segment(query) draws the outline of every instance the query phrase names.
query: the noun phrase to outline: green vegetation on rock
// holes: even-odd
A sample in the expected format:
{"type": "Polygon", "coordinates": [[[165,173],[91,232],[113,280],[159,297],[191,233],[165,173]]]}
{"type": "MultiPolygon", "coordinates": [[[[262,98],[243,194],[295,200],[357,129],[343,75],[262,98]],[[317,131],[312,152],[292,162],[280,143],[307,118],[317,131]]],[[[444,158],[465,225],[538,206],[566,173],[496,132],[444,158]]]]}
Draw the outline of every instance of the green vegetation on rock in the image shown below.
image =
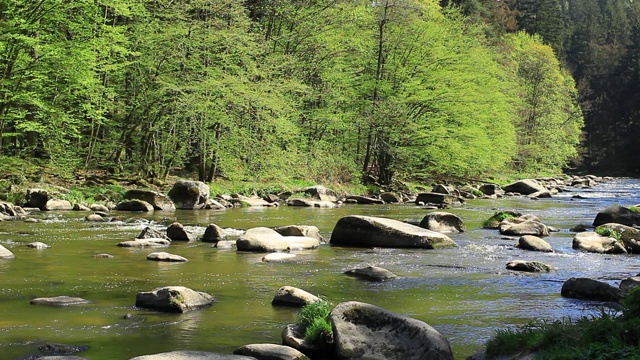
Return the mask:
{"type": "Polygon", "coordinates": [[[599,235],[609,237],[616,239],[617,241],[621,241],[622,237],[620,233],[610,228],[606,227],[596,227],[595,232],[599,235]]]}
{"type": "Polygon", "coordinates": [[[325,339],[330,339],[332,335],[332,327],[329,318],[332,309],[330,304],[326,301],[318,301],[305,305],[301,310],[299,316],[298,323],[305,328],[305,341],[314,344],[322,343],[325,339]]]}

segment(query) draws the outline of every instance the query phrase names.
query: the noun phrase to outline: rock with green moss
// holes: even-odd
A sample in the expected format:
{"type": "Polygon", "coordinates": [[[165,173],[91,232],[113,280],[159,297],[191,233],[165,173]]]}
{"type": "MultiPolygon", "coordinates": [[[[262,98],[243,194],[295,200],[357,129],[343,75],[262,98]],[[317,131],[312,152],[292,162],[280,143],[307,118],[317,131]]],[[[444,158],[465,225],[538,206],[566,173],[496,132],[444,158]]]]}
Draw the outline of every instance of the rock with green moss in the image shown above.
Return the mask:
{"type": "Polygon", "coordinates": [[[640,254],[640,229],[635,228],[633,227],[615,223],[609,223],[598,226],[595,230],[597,232],[602,231],[599,229],[607,229],[613,233],[617,234],[617,240],[621,241],[628,252],[635,254],[640,254]]]}
{"type": "Polygon", "coordinates": [[[135,307],[147,308],[165,312],[177,312],[182,313],[194,310],[210,307],[216,299],[212,295],[202,292],[195,291],[183,286],[169,286],[159,288],[146,292],[141,292],[137,294],[135,307]]]}
{"type": "Polygon", "coordinates": [[[506,269],[514,271],[533,272],[549,272],[553,270],[553,267],[538,261],[514,260],[506,264],[506,269]]]}
{"type": "Polygon", "coordinates": [[[398,314],[373,305],[354,301],[339,304],[331,311],[330,320],[333,325],[335,346],[337,358],[344,359],[387,359],[410,360],[437,359],[442,360],[455,359],[448,340],[432,327],[422,321],[398,314]]]}
{"type": "Polygon", "coordinates": [[[627,252],[622,243],[614,238],[606,236],[603,236],[595,232],[580,232],[582,233],[577,233],[573,239],[572,244],[573,249],[581,250],[594,253],[609,254],[623,254],[627,252]]]}
{"type": "Polygon", "coordinates": [[[508,218],[516,218],[522,216],[522,214],[516,211],[512,210],[506,210],[502,211],[498,211],[494,213],[491,217],[487,219],[482,223],[482,227],[488,229],[498,229],[501,222],[508,218]]]}

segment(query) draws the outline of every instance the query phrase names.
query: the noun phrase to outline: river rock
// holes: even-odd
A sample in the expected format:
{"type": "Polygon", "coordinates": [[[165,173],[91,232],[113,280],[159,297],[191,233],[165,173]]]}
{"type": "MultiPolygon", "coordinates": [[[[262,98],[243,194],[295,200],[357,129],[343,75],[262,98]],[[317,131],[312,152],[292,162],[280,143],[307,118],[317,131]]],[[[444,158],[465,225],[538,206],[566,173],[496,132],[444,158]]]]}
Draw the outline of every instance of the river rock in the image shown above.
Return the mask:
{"type": "Polygon", "coordinates": [[[293,236],[284,237],[274,230],[266,227],[260,227],[247,230],[236,242],[237,249],[243,251],[276,252],[281,251],[317,248],[321,244],[318,240],[313,238],[293,236]]]}
{"type": "Polygon", "coordinates": [[[0,245],[0,259],[11,259],[15,258],[15,256],[11,251],[4,247],[5,246],[0,245]]]}
{"type": "Polygon", "coordinates": [[[73,210],[76,211],[91,211],[89,207],[82,204],[76,203],[74,203],[73,206],[73,210]]]}
{"type": "Polygon", "coordinates": [[[614,205],[598,213],[593,223],[593,226],[597,226],[602,225],[608,223],[616,223],[628,226],[640,225],[640,213],[637,213],[625,207],[614,205]]]}
{"type": "Polygon", "coordinates": [[[514,210],[501,210],[495,212],[491,217],[483,222],[483,228],[488,229],[499,229],[501,222],[506,218],[517,218],[522,216],[522,214],[514,210]]]}
{"type": "Polygon", "coordinates": [[[135,189],[131,189],[124,194],[124,198],[132,200],[141,200],[147,202],[153,206],[154,210],[171,211],[176,209],[175,205],[171,199],[166,195],[162,193],[154,191],[148,190],[135,189]]]}
{"type": "Polygon", "coordinates": [[[401,203],[403,198],[399,195],[395,193],[391,192],[385,192],[380,194],[380,198],[386,203],[401,203]]]}
{"type": "Polygon", "coordinates": [[[335,346],[338,359],[360,359],[413,360],[436,359],[440,360],[455,359],[447,339],[426,323],[403,315],[397,314],[376,306],[360,302],[351,301],[338,304],[331,312],[330,319],[333,325],[335,346]]]}
{"type": "Polygon", "coordinates": [[[502,188],[506,192],[518,193],[524,195],[529,195],[534,193],[543,191],[547,191],[546,187],[538,182],[537,180],[531,179],[523,179],[510,184],[502,188]]]}
{"type": "Polygon", "coordinates": [[[598,226],[596,230],[600,228],[607,228],[612,230],[620,234],[620,240],[622,242],[628,253],[640,254],[640,229],[620,224],[612,223],[609,223],[598,226]]]}
{"type": "Polygon", "coordinates": [[[88,206],[91,211],[98,212],[105,212],[105,213],[109,211],[109,208],[104,205],[95,203],[88,206]]]}
{"type": "Polygon", "coordinates": [[[309,358],[301,352],[291,347],[282,345],[270,344],[248,344],[250,345],[245,345],[233,351],[233,354],[240,355],[252,356],[258,359],[281,360],[309,360],[309,358]]]}
{"type": "Polygon", "coordinates": [[[146,239],[137,239],[118,243],[117,245],[121,247],[164,247],[172,245],[170,240],[158,238],[150,238],[146,239]]]}
{"type": "Polygon", "coordinates": [[[538,237],[531,235],[525,235],[520,237],[516,245],[519,248],[525,250],[545,252],[553,252],[553,249],[549,243],[542,239],[538,237]]]}
{"type": "Polygon", "coordinates": [[[99,259],[110,259],[114,258],[114,256],[110,254],[106,253],[99,253],[101,254],[97,254],[93,255],[94,258],[99,259]]]}
{"type": "Polygon", "coordinates": [[[43,210],[49,211],[58,210],[72,210],[73,206],[69,201],[60,199],[49,199],[46,204],[43,210]]]}
{"type": "Polygon", "coordinates": [[[318,240],[321,242],[325,242],[325,239],[321,236],[320,231],[317,226],[301,225],[288,225],[274,228],[274,230],[283,236],[301,236],[313,238],[318,240]]]}
{"type": "Polygon", "coordinates": [[[235,247],[236,247],[236,240],[221,240],[213,245],[212,247],[214,247],[218,249],[231,249],[235,247]]]}
{"type": "Polygon", "coordinates": [[[163,239],[170,240],[168,236],[165,234],[157,230],[150,227],[145,227],[141,232],[136,238],[137,239],[163,239]]]}
{"type": "Polygon", "coordinates": [[[561,291],[561,296],[569,298],[574,298],[587,300],[604,301],[617,301],[621,299],[623,295],[623,291],[622,290],[607,283],[592,279],[586,278],[571,278],[564,282],[561,291]]]}
{"type": "Polygon", "coordinates": [[[149,260],[167,262],[188,262],[188,259],[184,257],[166,252],[154,252],[147,255],[147,259],[149,260]]]}
{"type": "Polygon", "coordinates": [[[182,224],[178,223],[179,222],[174,222],[168,226],[167,231],[167,236],[170,240],[175,241],[192,241],[192,234],[187,231],[182,224]]]}
{"type": "Polygon", "coordinates": [[[535,199],[548,198],[552,198],[553,195],[552,195],[551,191],[547,190],[542,190],[544,191],[540,191],[527,195],[528,198],[535,199]]]}
{"type": "Polygon", "coordinates": [[[203,235],[201,239],[202,242],[207,242],[216,243],[224,239],[225,234],[223,229],[217,225],[215,224],[209,224],[206,228],[203,235]]]}
{"type": "Polygon", "coordinates": [[[323,186],[319,185],[308,187],[294,191],[294,192],[299,193],[303,193],[311,197],[322,201],[329,202],[336,202],[338,199],[336,192],[323,186]]]}
{"type": "Polygon", "coordinates": [[[238,206],[247,207],[270,207],[275,205],[269,202],[264,199],[257,196],[248,197],[240,195],[235,196],[237,197],[231,199],[231,203],[238,206]]]}
{"type": "Polygon", "coordinates": [[[453,195],[431,192],[424,192],[418,194],[415,200],[415,205],[426,204],[434,204],[442,206],[447,205],[456,205],[464,203],[464,200],[459,197],[453,195]]]}
{"type": "Polygon", "coordinates": [[[273,263],[289,263],[294,262],[296,258],[297,260],[297,255],[288,253],[270,253],[262,258],[262,262],[273,263]]]}
{"type": "Polygon", "coordinates": [[[499,184],[484,184],[480,186],[478,190],[485,194],[486,195],[500,195],[504,194],[504,189],[503,191],[499,184]]]}
{"type": "Polygon", "coordinates": [[[189,210],[200,209],[204,207],[209,197],[210,193],[209,186],[202,182],[196,181],[178,180],[173,186],[168,194],[169,198],[173,201],[177,209],[182,209],[189,210]]]}
{"type": "Polygon", "coordinates": [[[506,269],[515,271],[532,272],[550,272],[554,268],[546,264],[536,261],[514,260],[506,264],[506,269]]]}
{"type": "Polygon", "coordinates": [[[28,247],[38,249],[45,249],[51,247],[47,244],[42,242],[32,242],[25,245],[28,247]]]}
{"type": "Polygon", "coordinates": [[[386,269],[380,267],[374,266],[365,267],[348,270],[344,272],[347,275],[370,281],[384,281],[394,279],[398,276],[386,269]]]}
{"type": "Polygon", "coordinates": [[[27,189],[25,197],[25,207],[32,207],[37,208],[41,210],[45,210],[46,205],[49,199],[49,195],[48,191],[41,189],[27,189]]]}
{"type": "Polygon", "coordinates": [[[247,356],[237,355],[230,355],[210,352],[185,350],[178,350],[169,352],[147,355],[139,356],[129,359],[132,360],[256,360],[256,358],[247,356]]]}
{"type": "Polygon", "coordinates": [[[77,297],[61,296],[56,296],[58,297],[40,298],[31,299],[30,304],[39,305],[43,305],[57,307],[61,307],[66,306],[87,304],[91,303],[90,301],[82,298],[77,297]]]}
{"type": "Polygon", "coordinates": [[[573,249],[581,250],[594,253],[609,254],[622,254],[627,252],[624,246],[614,238],[610,237],[602,236],[594,232],[582,232],[576,234],[573,239],[572,244],[573,249]]]}
{"type": "Polygon", "coordinates": [[[456,215],[446,212],[431,212],[424,217],[420,223],[419,226],[426,229],[442,233],[459,233],[465,231],[465,227],[461,218],[456,215]]]}
{"type": "Polygon", "coordinates": [[[106,220],[106,219],[98,214],[94,213],[93,214],[89,214],[85,216],[85,221],[94,222],[105,222],[106,220]]]}
{"type": "Polygon", "coordinates": [[[116,210],[122,211],[143,212],[153,212],[154,208],[151,204],[147,202],[142,200],[135,199],[133,200],[127,201],[117,204],[116,210]]]}
{"type": "Polygon", "coordinates": [[[315,200],[296,198],[290,198],[287,202],[288,206],[311,207],[322,208],[334,208],[338,206],[338,205],[332,202],[328,201],[319,200],[315,200]]]}
{"type": "Polygon", "coordinates": [[[304,339],[305,335],[305,328],[298,324],[287,324],[281,334],[282,340],[282,344],[296,349],[314,359],[336,359],[335,354],[333,341],[333,337],[331,336],[322,337],[319,342],[313,343],[309,342],[304,339]]]}
{"type": "Polygon", "coordinates": [[[208,199],[205,204],[204,209],[213,210],[226,210],[227,207],[233,207],[233,205],[232,204],[225,201],[224,200],[220,201],[213,199],[208,199]]]}
{"type": "Polygon", "coordinates": [[[525,218],[508,218],[503,220],[500,224],[498,228],[500,234],[507,235],[516,235],[520,236],[524,235],[545,236],[549,236],[549,230],[547,226],[538,221],[534,220],[528,220],[525,218]]]}
{"type": "Polygon", "coordinates": [[[76,353],[85,351],[89,349],[89,346],[83,345],[70,345],[55,343],[46,343],[38,346],[38,354],[31,355],[20,359],[29,360],[35,359],[40,360],[86,360],[85,358],[77,356],[71,355],[76,353]]]}
{"type": "Polygon", "coordinates": [[[23,208],[4,201],[0,201],[0,215],[5,215],[0,217],[16,218],[19,217],[24,216],[27,214],[25,210],[23,208]]]}
{"type": "Polygon", "coordinates": [[[640,276],[633,276],[635,277],[630,277],[623,279],[620,283],[619,288],[626,294],[627,294],[632,290],[638,287],[640,287],[640,276]]]}
{"type": "Polygon", "coordinates": [[[330,241],[332,245],[349,246],[376,247],[419,248],[433,249],[440,248],[457,247],[457,244],[446,235],[395,220],[384,218],[365,216],[353,215],[341,218],[334,227],[330,241]]]}
{"type": "Polygon", "coordinates": [[[370,197],[356,195],[353,195],[346,197],[345,202],[361,204],[367,205],[376,204],[384,204],[383,200],[370,197]]]}
{"type": "Polygon", "coordinates": [[[295,287],[289,286],[283,286],[277,290],[276,294],[272,300],[272,305],[277,306],[281,306],[302,307],[308,304],[317,302],[322,301],[319,297],[312,294],[308,292],[295,287]]]}
{"type": "Polygon", "coordinates": [[[199,292],[183,286],[169,286],[157,288],[148,292],[137,293],[135,307],[147,308],[165,312],[178,312],[182,313],[203,308],[210,307],[216,299],[213,296],[203,292],[199,292]]]}

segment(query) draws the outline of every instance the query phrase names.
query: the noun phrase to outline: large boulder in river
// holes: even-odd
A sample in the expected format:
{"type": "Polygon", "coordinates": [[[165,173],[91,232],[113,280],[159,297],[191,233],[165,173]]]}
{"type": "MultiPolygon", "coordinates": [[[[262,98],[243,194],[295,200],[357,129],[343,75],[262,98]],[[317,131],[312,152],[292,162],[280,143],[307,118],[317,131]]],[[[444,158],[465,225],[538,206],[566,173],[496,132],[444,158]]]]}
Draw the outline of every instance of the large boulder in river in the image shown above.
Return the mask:
{"type": "Polygon", "coordinates": [[[15,258],[15,256],[11,251],[4,247],[5,246],[0,245],[0,259],[11,259],[15,258]]]}
{"type": "Polygon", "coordinates": [[[598,213],[593,223],[593,226],[597,226],[602,225],[608,223],[616,223],[629,226],[640,225],[640,213],[632,211],[628,208],[617,205],[614,205],[598,213]]]}
{"type": "Polygon", "coordinates": [[[486,195],[500,195],[504,194],[504,190],[497,184],[489,183],[488,184],[484,184],[480,186],[478,190],[480,191],[486,195]]]}
{"type": "Polygon", "coordinates": [[[317,302],[322,301],[319,297],[312,294],[308,292],[298,288],[290,286],[284,286],[277,290],[276,294],[272,300],[272,305],[277,306],[283,306],[302,307],[308,304],[317,302]]]}
{"type": "Polygon", "coordinates": [[[133,189],[128,191],[123,195],[127,199],[134,200],[132,199],[142,200],[152,205],[155,210],[172,211],[176,209],[175,205],[171,199],[166,195],[162,193],[148,190],[133,189]]]}
{"type": "Polygon", "coordinates": [[[614,223],[607,223],[597,227],[596,230],[603,228],[609,229],[615,232],[620,235],[620,241],[622,242],[628,253],[640,254],[640,229],[620,224],[614,223]]]}
{"type": "Polygon", "coordinates": [[[376,306],[360,302],[351,301],[338,304],[331,312],[330,319],[333,325],[336,354],[339,359],[429,360],[429,359],[440,360],[454,359],[449,342],[432,327],[422,321],[392,312],[376,306]]]}
{"type": "Polygon", "coordinates": [[[524,235],[545,236],[549,236],[550,231],[548,227],[539,221],[535,220],[531,220],[526,218],[507,218],[502,221],[501,222],[498,228],[500,234],[507,235],[515,235],[520,236],[524,235]]]}
{"type": "Polygon", "coordinates": [[[587,300],[606,301],[617,301],[621,299],[624,293],[622,290],[607,283],[589,278],[570,278],[569,280],[565,281],[561,289],[561,296],[569,298],[574,298],[587,300]]]}
{"type": "Polygon", "coordinates": [[[187,231],[181,223],[175,222],[168,226],[167,231],[167,237],[173,241],[191,241],[193,236],[190,232],[187,231]]]}
{"type": "Polygon", "coordinates": [[[158,238],[149,238],[145,239],[137,239],[128,241],[124,241],[117,244],[118,246],[123,247],[139,248],[150,247],[166,247],[171,245],[171,241],[166,239],[158,238]]]}
{"type": "Polygon", "coordinates": [[[43,210],[51,211],[56,210],[71,210],[73,209],[73,205],[68,200],[56,199],[49,199],[45,205],[45,206],[43,210]]]}
{"type": "Polygon", "coordinates": [[[338,206],[336,203],[330,201],[316,200],[297,198],[292,198],[287,201],[286,205],[297,207],[306,207],[327,208],[334,208],[338,206]]]}
{"type": "Polygon", "coordinates": [[[433,249],[440,248],[455,247],[458,245],[446,235],[395,220],[384,218],[366,216],[352,215],[341,218],[334,227],[330,241],[331,245],[350,246],[374,247],[419,248],[433,249]]]}
{"type": "Polygon", "coordinates": [[[448,205],[456,205],[464,203],[463,199],[457,196],[446,194],[431,192],[424,192],[418,194],[415,200],[415,205],[420,205],[433,204],[441,206],[448,205]]]}
{"type": "Polygon", "coordinates": [[[173,186],[168,194],[169,198],[173,201],[177,209],[193,210],[203,208],[206,204],[210,194],[209,186],[202,182],[197,181],[178,180],[173,186]]]}
{"type": "Polygon", "coordinates": [[[325,242],[325,239],[321,236],[320,231],[317,226],[303,225],[287,225],[274,228],[274,230],[284,236],[302,236],[309,237],[317,239],[321,242],[325,242]]]}
{"type": "Polygon", "coordinates": [[[572,244],[573,249],[581,250],[594,253],[609,254],[620,254],[627,253],[626,249],[619,241],[612,237],[602,236],[594,232],[580,232],[582,233],[577,233],[573,239],[572,244]]]}
{"type": "Polygon", "coordinates": [[[533,272],[550,272],[554,268],[538,261],[514,260],[506,264],[506,269],[514,271],[533,272]]]}
{"type": "Polygon", "coordinates": [[[25,199],[26,203],[25,204],[26,207],[30,207],[37,208],[41,210],[44,210],[47,203],[49,199],[49,195],[48,191],[41,189],[28,189],[26,192],[25,199]]]}
{"type": "Polygon", "coordinates": [[[419,225],[421,227],[429,230],[438,232],[443,233],[457,233],[465,231],[465,227],[461,218],[456,215],[446,212],[442,212],[436,211],[428,214],[423,218],[419,225]]]}
{"type": "Polygon", "coordinates": [[[311,197],[322,201],[333,202],[337,201],[338,197],[336,193],[332,190],[320,185],[316,185],[314,186],[308,187],[294,191],[299,193],[303,193],[311,197]]]}
{"type": "Polygon", "coordinates": [[[224,239],[225,235],[224,231],[222,228],[215,224],[209,224],[206,228],[204,233],[201,239],[202,242],[208,242],[217,243],[222,240],[224,239]]]}
{"type": "Polygon", "coordinates": [[[357,268],[348,270],[344,272],[347,275],[355,277],[361,279],[371,281],[375,281],[379,282],[394,279],[398,276],[386,269],[380,267],[374,266],[367,266],[365,267],[357,268]]]}
{"type": "Polygon", "coordinates": [[[247,230],[236,242],[237,249],[243,251],[273,252],[293,250],[317,248],[320,244],[319,240],[313,238],[298,236],[283,236],[274,230],[266,227],[260,227],[247,230]]]}
{"type": "Polygon", "coordinates": [[[373,204],[377,204],[381,205],[385,203],[383,200],[370,197],[363,196],[357,195],[351,195],[347,197],[346,196],[345,202],[348,202],[367,205],[373,204]]]}
{"type": "Polygon", "coordinates": [[[537,180],[531,179],[523,179],[507,185],[502,189],[506,192],[518,193],[524,195],[529,195],[535,193],[544,191],[548,191],[544,185],[540,184],[537,180]]]}
{"type": "Polygon", "coordinates": [[[182,313],[211,306],[215,299],[213,296],[203,292],[198,292],[183,286],[168,286],[155,289],[151,291],[138,293],[136,297],[136,307],[148,308],[165,312],[178,312],[182,313]]]}
{"type": "Polygon", "coordinates": [[[153,228],[149,227],[145,227],[141,232],[136,238],[137,239],[163,239],[170,240],[170,238],[165,234],[153,228]]]}
{"type": "Polygon", "coordinates": [[[120,203],[116,206],[116,210],[122,211],[143,212],[154,212],[154,207],[147,202],[142,200],[135,199],[133,200],[125,201],[120,203]]]}
{"type": "Polygon", "coordinates": [[[519,239],[515,247],[525,250],[545,252],[553,252],[553,249],[549,243],[542,239],[538,237],[531,235],[522,235],[519,239]]]}
{"type": "Polygon", "coordinates": [[[231,355],[209,352],[204,351],[182,350],[178,350],[174,351],[149,355],[137,356],[128,360],[256,360],[256,358],[254,357],[238,355],[231,355]]]}

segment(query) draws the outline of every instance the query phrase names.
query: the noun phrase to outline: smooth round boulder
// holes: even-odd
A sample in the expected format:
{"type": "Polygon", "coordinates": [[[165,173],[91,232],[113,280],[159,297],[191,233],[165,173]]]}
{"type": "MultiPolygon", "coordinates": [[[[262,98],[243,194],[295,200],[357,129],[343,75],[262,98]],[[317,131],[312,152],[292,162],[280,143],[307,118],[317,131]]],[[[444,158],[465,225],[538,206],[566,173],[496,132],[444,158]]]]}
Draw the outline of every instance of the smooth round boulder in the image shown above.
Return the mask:
{"type": "Polygon", "coordinates": [[[498,228],[501,235],[513,235],[520,236],[524,235],[543,236],[549,236],[550,232],[548,227],[539,221],[520,218],[509,218],[502,220],[498,228]]]}
{"type": "Polygon", "coordinates": [[[121,247],[165,247],[171,245],[171,241],[164,239],[155,239],[152,238],[148,239],[137,239],[118,243],[117,245],[121,247]]]}
{"type": "Polygon", "coordinates": [[[271,253],[267,255],[262,258],[262,262],[273,263],[284,263],[293,262],[296,258],[297,260],[297,255],[288,253],[284,253],[274,252],[276,253],[271,253]]]}
{"type": "Polygon", "coordinates": [[[319,240],[305,237],[291,236],[284,237],[274,230],[266,227],[259,227],[247,230],[236,242],[237,249],[241,251],[273,252],[293,250],[318,248],[319,244],[319,240]]]}
{"type": "Polygon", "coordinates": [[[150,260],[154,261],[171,262],[188,262],[188,259],[184,257],[166,252],[154,252],[147,255],[147,259],[150,260]]]}
{"type": "Polygon", "coordinates": [[[335,191],[332,190],[320,185],[316,185],[293,191],[299,193],[303,193],[312,198],[328,202],[334,202],[338,200],[338,197],[335,191]]]}
{"type": "Polygon", "coordinates": [[[284,286],[278,289],[272,301],[272,306],[279,306],[302,307],[308,304],[317,302],[322,300],[319,297],[298,288],[290,286],[284,286]]]}
{"type": "Polygon", "coordinates": [[[68,200],[56,199],[49,199],[46,204],[43,210],[49,211],[58,210],[73,210],[73,205],[68,200]]]}
{"type": "Polygon", "coordinates": [[[50,247],[49,245],[42,242],[31,242],[26,245],[27,247],[37,249],[45,249],[50,247]]]}
{"type": "Polygon", "coordinates": [[[61,296],[56,297],[40,298],[31,299],[30,304],[39,305],[58,307],[87,304],[91,303],[91,301],[81,298],[77,297],[61,296]]]}
{"type": "Polygon", "coordinates": [[[636,254],[640,254],[640,229],[635,228],[633,227],[615,223],[607,223],[597,227],[595,230],[603,228],[609,229],[614,231],[620,235],[620,240],[628,253],[636,254]]]}
{"type": "Polygon", "coordinates": [[[451,213],[438,211],[439,212],[432,212],[426,215],[422,220],[418,226],[432,231],[443,233],[460,233],[465,231],[465,227],[461,218],[451,213]]]}
{"type": "Polygon", "coordinates": [[[94,213],[93,214],[89,214],[85,216],[85,221],[94,222],[104,222],[107,220],[98,214],[94,213]]]}
{"type": "Polygon", "coordinates": [[[614,205],[598,213],[594,219],[593,226],[598,226],[609,223],[615,223],[625,225],[627,226],[640,225],[640,213],[634,212],[628,208],[617,205],[614,205]]]}
{"type": "Polygon", "coordinates": [[[385,192],[380,194],[380,198],[386,203],[398,203],[402,202],[402,197],[399,195],[395,193],[391,192],[385,192]]]}
{"type": "Polygon", "coordinates": [[[274,230],[283,236],[300,236],[314,238],[322,242],[326,240],[321,236],[320,231],[317,226],[301,225],[287,225],[274,228],[274,230]]]}
{"type": "Polygon", "coordinates": [[[15,256],[11,251],[4,247],[5,246],[0,245],[0,259],[11,259],[15,258],[15,256]]]}
{"type": "Polygon", "coordinates": [[[619,241],[614,238],[600,235],[595,232],[582,232],[576,234],[573,239],[572,244],[573,249],[587,251],[587,252],[605,254],[622,254],[627,253],[626,249],[619,241]]]}
{"type": "Polygon", "coordinates": [[[163,239],[170,240],[168,236],[166,234],[159,231],[150,227],[145,227],[137,237],[136,235],[136,239],[163,239]]]}
{"type": "Polygon", "coordinates": [[[206,228],[203,235],[201,239],[202,242],[209,242],[216,243],[224,239],[225,234],[223,229],[217,225],[215,224],[209,224],[206,228]]]}
{"type": "Polygon", "coordinates": [[[623,295],[623,291],[619,288],[613,286],[605,282],[600,281],[588,278],[571,278],[564,282],[561,291],[561,296],[569,298],[574,298],[587,300],[604,301],[619,301],[623,295]]]}
{"type": "Polygon", "coordinates": [[[431,249],[457,247],[457,244],[446,235],[416,226],[404,223],[400,221],[384,218],[366,216],[352,215],[341,218],[334,227],[330,241],[331,245],[346,246],[371,247],[420,248],[431,249]]]}
{"type": "Polygon", "coordinates": [[[233,351],[233,354],[238,355],[252,356],[258,359],[281,360],[308,360],[309,358],[301,352],[291,347],[282,345],[270,344],[248,344],[250,345],[245,345],[233,351]]]}
{"type": "Polygon", "coordinates": [[[205,206],[210,195],[210,191],[209,186],[202,182],[196,181],[178,180],[173,186],[168,194],[169,198],[173,201],[177,209],[192,210],[200,209],[205,206]]]}
{"type": "Polygon", "coordinates": [[[230,355],[210,352],[185,350],[174,351],[161,353],[148,355],[137,356],[130,359],[131,360],[256,360],[256,358],[247,356],[237,355],[230,355]]]}
{"type": "Polygon", "coordinates": [[[213,296],[203,292],[199,292],[183,286],[169,286],[153,289],[155,290],[137,293],[135,307],[147,308],[165,312],[177,312],[182,313],[194,310],[210,307],[216,299],[213,296]]]}
{"type": "Polygon", "coordinates": [[[428,359],[453,360],[454,358],[449,342],[431,326],[419,320],[395,313],[373,305],[354,301],[339,303],[331,312],[330,317],[333,326],[335,347],[338,358],[343,359],[351,359],[424,360],[428,359]]]}
{"type": "Polygon", "coordinates": [[[524,195],[529,195],[534,193],[543,191],[547,191],[546,187],[538,182],[537,180],[533,179],[523,179],[507,185],[503,187],[503,190],[508,193],[510,192],[514,193],[518,193],[524,195]]]}
{"type": "Polygon", "coordinates": [[[109,211],[109,208],[104,205],[95,203],[88,206],[91,211],[98,212],[105,212],[105,213],[109,211]]]}
{"type": "Polygon", "coordinates": [[[167,230],[167,236],[170,240],[175,241],[192,241],[192,236],[184,227],[181,223],[175,222],[168,226],[167,230]]]}
{"type": "Polygon", "coordinates": [[[162,193],[154,191],[146,190],[135,189],[131,189],[124,194],[124,198],[127,199],[134,200],[135,199],[144,201],[152,205],[155,210],[168,211],[172,211],[176,209],[175,205],[168,196],[162,193]]]}
{"type": "Polygon", "coordinates": [[[76,211],[90,211],[89,207],[82,204],[76,203],[74,203],[73,206],[73,210],[76,211]]]}
{"type": "Polygon", "coordinates": [[[132,200],[119,203],[116,207],[116,210],[122,211],[141,212],[153,212],[154,210],[153,206],[146,201],[140,200],[134,199],[136,200],[132,200]]]}
{"type": "Polygon", "coordinates": [[[374,266],[365,267],[348,270],[344,272],[347,275],[355,277],[361,279],[371,281],[384,281],[394,279],[398,276],[386,269],[380,267],[374,266]]]}
{"type": "Polygon", "coordinates": [[[533,272],[550,272],[554,268],[546,264],[536,261],[514,260],[506,264],[506,269],[514,271],[533,272]]]}
{"type": "Polygon", "coordinates": [[[544,252],[553,252],[553,249],[549,243],[542,239],[538,237],[531,235],[522,235],[518,240],[516,247],[524,250],[544,252]]]}

